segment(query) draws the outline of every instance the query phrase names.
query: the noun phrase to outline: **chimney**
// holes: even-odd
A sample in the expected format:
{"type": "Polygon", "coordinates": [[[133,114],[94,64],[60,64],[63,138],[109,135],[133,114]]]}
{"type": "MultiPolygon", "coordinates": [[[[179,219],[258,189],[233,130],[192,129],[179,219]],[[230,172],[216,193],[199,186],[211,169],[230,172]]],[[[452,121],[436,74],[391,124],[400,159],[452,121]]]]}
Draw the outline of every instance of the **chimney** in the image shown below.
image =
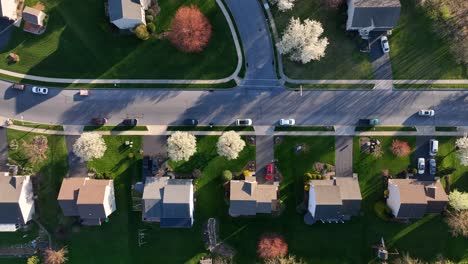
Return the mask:
{"type": "Polygon", "coordinates": [[[430,185],[426,187],[427,192],[427,196],[431,197],[431,198],[435,199],[436,193],[436,191],[437,187],[433,184],[430,185]]]}

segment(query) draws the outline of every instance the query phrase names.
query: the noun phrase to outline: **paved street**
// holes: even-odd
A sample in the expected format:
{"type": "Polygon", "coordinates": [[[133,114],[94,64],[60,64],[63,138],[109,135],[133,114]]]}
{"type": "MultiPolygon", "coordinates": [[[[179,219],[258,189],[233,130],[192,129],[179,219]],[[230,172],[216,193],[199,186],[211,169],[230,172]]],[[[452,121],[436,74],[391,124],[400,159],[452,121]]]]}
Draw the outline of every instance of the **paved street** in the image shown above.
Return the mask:
{"type": "Polygon", "coordinates": [[[0,81],[0,112],[4,116],[19,119],[23,116],[24,120],[45,123],[59,123],[67,125],[81,125],[89,123],[90,119],[97,116],[106,116],[111,124],[118,124],[126,117],[138,117],[141,124],[164,125],[180,124],[186,118],[198,118],[203,125],[212,122],[216,124],[232,124],[237,117],[251,117],[255,125],[272,125],[281,118],[288,117],[295,118],[298,125],[355,125],[359,118],[378,117],[384,125],[416,125],[423,126],[446,125],[468,125],[468,91],[406,91],[384,90],[356,91],[351,90],[339,91],[304,91],[302,98],[298,92],[286,89],[261,89],[253,87],[245,87],[227,90],[205,91],[186,91],[154,89],[93,90],[88,98],[78,100],[78,90],[50,89],[49,94],[44,96],[31,94],[30,87],[22,93],[9,88],[9,83],[0,81]],[[424,118],[417,116],[417,111],[423,108],[435,108],[436,116],[431,118],[424,118]]]}

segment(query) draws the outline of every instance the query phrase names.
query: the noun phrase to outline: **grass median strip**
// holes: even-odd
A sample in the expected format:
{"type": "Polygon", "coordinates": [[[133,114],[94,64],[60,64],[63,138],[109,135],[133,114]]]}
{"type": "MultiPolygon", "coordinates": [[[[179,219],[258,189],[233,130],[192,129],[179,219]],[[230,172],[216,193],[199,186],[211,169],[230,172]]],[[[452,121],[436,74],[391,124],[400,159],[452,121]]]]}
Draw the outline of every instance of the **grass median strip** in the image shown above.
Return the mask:
{"type": "Polygon", "coordinates": [[[393,85],[395,89],[468,89],[468,84],[463,84],[459,83],[461,84],[395,84],[393,85]]]}
{"type": "Polygon", "coordinates": [[[302,86],[303,89],[369,89],[369,90],[374,88],[374,84],[301,84],[289,83],[285,83],[285,86],[289,88],[299,89],[302,86]]]}
{"type": "Polygon", "coordinates": [[[355,131],[400,131],[415,132],[417,131],[416,127],[412,126],[357,126],[355,129],[355,131]]]}
{"type": "Polygon", "coordinates": [[[147,127],[145,126],[85,126],[84,129],[84,131],[148,131],[147,127]]]}
{"type": "Polygon", "coordinates": [[[459,129],[455,126],[436,126],[435,129],[435,131],[448,132],[455,132],[459,129]]]}
{"type": "Polygon", "coordinates": [[[275,129],[275,131],[335,131],[334,127],[332,126],[276,126],[275,129]]]}
{"type": "Polygon", "coordinates": [[[61,125],[44,124],[31,122],[27,122],[18,120],[13,120],[13,124],[17,126],[20,126],[34,128],[50,130],[64,131],[63,126],[61,125]]]}
{"type": "Polygon", "coordinates": [[[231,131],[229,130],[238,131],[254,131],[254,127],[252,126],[168,126],[166,131],[231,131]]]}

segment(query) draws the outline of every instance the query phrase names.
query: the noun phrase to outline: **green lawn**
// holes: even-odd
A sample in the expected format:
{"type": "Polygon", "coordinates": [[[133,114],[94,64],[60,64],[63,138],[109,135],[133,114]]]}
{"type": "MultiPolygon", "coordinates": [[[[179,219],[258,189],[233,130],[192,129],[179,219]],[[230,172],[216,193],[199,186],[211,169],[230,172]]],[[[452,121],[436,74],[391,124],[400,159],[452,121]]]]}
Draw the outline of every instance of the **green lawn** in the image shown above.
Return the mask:
{"type": "Polygon", "coordinates": [[[458,130],[459,129],[455,126],[436,126],[435,129],[435,131],[441,131],[450,132],[454,132],[458,130]]]}
{"type": "Polygon", "coordinates": [[[147,127],[145,126],[85,126],[84,129],[84,131],[148,131],[147,127]]]}
{"type": "MultiPolygon", "coordinates": [[[[17,53],[21,60],[17,64],[8,65],[5,59],[0,60],[0,68],[25,73],[50,77],[87,78],[113,78],[180,79],[215,79],[229,76],[235,69],[237,62],[237,57],[231,33],[224,16],[214,0],[181,0],[159,1],[161,12],[155,19],[156,29],[158,33],[168,29],[173,15],[179,6],[193,4],[198,5],[212,23],[213,27],[212,39],[204,52],[197,54],[186,54],[178,51],[167,41],[154,38],[142,42],[132,35],[118,35],[111,27],[109,22],[105,15],[104,6],[105,0],[85,0],[81,1],[59,0],[43,0],[49,20],[45,34],[38,36],[24,32],[22,28],[15,29],[11,39],[6,48],[0,53],[0,57],[5,58],[9,52],[17,53]]],[[[28,4],[33,5],[34,0],[29,0],[28,4]]]]}
{"type": "Polygon", "coordinates": [[[63,126],[61,125],[42,124],[38,123],[21,121],[19,121],[21,120],[13,120],[13,124],[19,126],[29,127],[34,128],[45,129],[50,130],[54,130],[63,131],[63,126]]]}
{"type": "Polygon", "coordinates": [[[289,83],[285,83],[285,86],[291,88],[297,89],[302,87],[302,89],[347,89],[352,90],[354,89],[359,90],[364,89],[369,90],[373,89],[375,85],[373,84],[301,84],[289,83]]]}
{"type": "MultiPolygon", "coordinates": [[[[31,164],[26,158],[20,146],[17,151],[9,151],[9,157],[22,166],[31,167],[36,174],[35,177],[39,177],[39,189],[37,205],[38,204],[39,220],[48,230],[53,232],[59,223],[64,222],[57,200],[58,194],[61,184],[63,178],[66,174],[68,170],[68,156],[66,148],[64,136],[58,135],[45,135],[48,140],[48,146],[47,159],[37,164],[31,164]]],[[[15,138],[21,144],[22,139],[27,142],[38,134],[27,132],[8,129],[7,133],[8,143],[15,138]]]]}
{"type": "Polygon", "coordinates": [[[332,126],[276,126],[275,129],[275,131],[335,131],[334,127],[332,126]]]}
{"type": "Polygon", "coordinates": [[[455,150],[455,142],[458,137],[436,137],[439,142],[439,150],[437,154],[436,161],[438,170],[445,168],[454,168],[455,170],[451,175],[450,179],[451,185],[451,189],[458,189],[462,191],[468,191],[468,166],[462,166],[457,156],[457,152],[455,150]]]}
{"type": "Polygon", "coordinates": [[[404,131],[413,132],[417,131],[416,127],[408,126],[357,126],[355,129],[355,131],[404,131]]]}
{"type": "Polygon", "coordinates": [[[319,0],[296,0],[293,9],[286,12],[279,11],[275,6],[271,8],[280,37],[292,17],[299,17],[302,21],[308,18],[322,23],[324,30],[323,36],[327,37],[330,43],[327,48],[325,57],[318,62],[314,61],[310,62],[305,65],[290,61],[286,56],[283,56],[284,72],[288,77],[295,79],[373,79],[372,67],[367,53],[360,53],[359,46],[360,41],[359,36],[353,37],[346,36],[345,23],[346,15],[344,10],[332,10],[321,7],[319,0]]]}
{"type": "Polygon", "coordinates": [[[166,131],[231,131],[229,130],[237,131],[254,131],[254,127],[252,126],[211,126],[213,127],[207,126],[168,126],[166,131]]]}
{"type": "Polygon", "coordinates": [[[401,1],[402,7],[400,19],[398,24],[389,39],[391,48],[390,53],[394,79],[467,79],[467,69],[455,63],[454,57],[450,52],[448,43],[449,39],[440,39],[434,31],[431,19],[420,9],[415,7],[415,0],[408,0],[406,1],[401,1]]]}

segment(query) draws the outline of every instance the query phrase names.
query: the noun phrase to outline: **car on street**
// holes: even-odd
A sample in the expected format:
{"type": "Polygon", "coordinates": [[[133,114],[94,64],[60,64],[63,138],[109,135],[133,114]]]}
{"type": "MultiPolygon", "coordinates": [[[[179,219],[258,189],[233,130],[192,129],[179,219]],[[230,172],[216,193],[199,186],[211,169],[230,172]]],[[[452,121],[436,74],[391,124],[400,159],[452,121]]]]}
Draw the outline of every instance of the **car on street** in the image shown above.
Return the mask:
{"type": "Polygon", "coordinates": [[[429,169],[430,175],[435,175],[436,173],[436,163],[435,159],[430,159],[429,162],[429,169]]]}
{"type": "Polygon", "coordinates": [[[380,123],[379,119],[375,118],[370,118],[372,119],[360,119],[359,122],[361,125],[374,126],[379,125],[380,123]]]}
{"type": "Polygon", "coordinates": [[[138,122],[138,119],[124,119],[122,123],[125,126],[137,126],[138,122]]]}
{"type": "Polygon", "coordinates": [[[382,50],[384,53],[388,53],[390,50],[388,39],[386,36],[382,36],[381,39],[381,44],[382,50]]]}
{"type": "Polygon", "coordinates": [[[418,174],[424,174],[425,172],[425,159],[423,158],[419,158],[418,161],[418,174]]]}
{"type": "Polygon", "coordinates": [[[295,125],[295,119],[289,118],[291,119],[280,119],[279,121],[279,125],[282,126],[291,126],[295,125]]]}
{"type": "Polygon", "coordinates": [[[252,123],[252,119],[236,119],[235,124],[237,126],[251,126],[253,122],[252,123]]]}
{"type": "Polygon", "coordinates": [[[184,125],[191,126],[197,126],[199,124],[199,120],[195,119],[185,119],[184,121],[184,125]]]}
{"type": "Polygon", "coordinates": [[[47,95],[48,93],[48,88],[34,86],[33,88],[32,86],[32,93],[39,94],[47,95]]]}
{"type": "Polygon", "coordinates": [[[106,124],[108,120],[106,119],[108,118],[100,117],[95,117],[97,118],[93,118],[91,121],[92,124],[94,125],[101,126],[106,124]]]}
{"type": "Polygon", "coordinates": [[[420,116],[433,116],[435,115],[435,111],[431,109],[423,109],[419,111],[418,114],[420,116]]]}

